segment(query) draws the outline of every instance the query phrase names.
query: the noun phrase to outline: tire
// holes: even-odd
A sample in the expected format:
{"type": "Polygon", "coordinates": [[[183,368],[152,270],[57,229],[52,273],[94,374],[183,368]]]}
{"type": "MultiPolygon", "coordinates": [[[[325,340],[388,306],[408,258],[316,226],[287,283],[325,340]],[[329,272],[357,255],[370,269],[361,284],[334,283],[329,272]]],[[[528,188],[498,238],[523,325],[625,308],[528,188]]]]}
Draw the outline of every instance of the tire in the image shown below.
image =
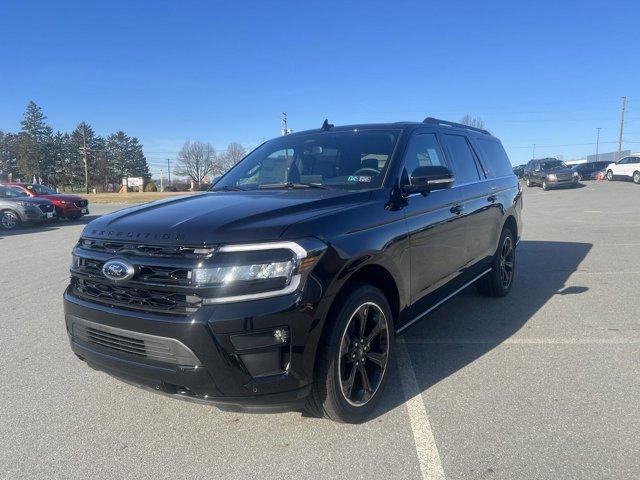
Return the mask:
{"type": "Polygon", "coordinates": [[[531,187],[533,186],[529,178],[527,178],[526,181],[526,186],[530,188],[531,187]]]}
{"type": "Polygon", "coordinates": [[[512,287],[515,275],[516,257],[516,248],[514,235],[508,227],[505,227],[502,232],[497,250],[491,265],[492,270],[477,281],[476,286],[479,292],[483,295],[491,297],[502,297],[507,295],[510,291],[512,287]],[[507,282],[503,276],[504,268],[510,266],[510,271],[507,282]],[[510,248],[510,255],[507,256],[508,260],[503,261],[505,252],[510,248]]]}
{"type": "Polygon", "coordinates": [[[635,171],[633,174],[632,178],[634,183],[636,184],[640,184],[640,171],[635,171]]]}
{"type": "Polygon", "coordinates": [[[315,416],[323,416],[340,423],[361,423],[370,416],[383,393],[393,356],[394,330],[392,315],[388,302],[383,293],[375,287],[365,284],[356,284],[343,299],[328,320],[332,324],[326,325],[318,348],[318,357],[316,361],[315,379],[311,394],[307,400],[306,411],[315,416]],[[359,329],[362,324],[362,318],[366,318],[363,335],[359,329]],[[367,395],[367,383],[370,387],[367,395]],[[358,341],[364,338],[364,343],[358,341]]]}
{"type": "Polygon", "coordinates": [[[578,174],[578,181],[580,182],[584,181],[584,180],[581,174],[578,174]]]}
{"type": "Polygon", "coordinates": [[[608,170],[606,174],[606,177],[608,181],[612,181],[614,180],[614,176],[612,171],[610,170],[608,170]]]}
{"type": "Polygon", "coordinates": [[[549,187],[546,181],[547,180],[543,180],[542,185],[543,190],[548,191],[549,189],[549,187]]]}
{"type": "Polygon", "coordinates": [[[20,226],[21,222],[20,218],[18,214],[12,210],[3,210],[0,214],[0,224],[4,229],[8,230],[12,230],[20,226]]]}

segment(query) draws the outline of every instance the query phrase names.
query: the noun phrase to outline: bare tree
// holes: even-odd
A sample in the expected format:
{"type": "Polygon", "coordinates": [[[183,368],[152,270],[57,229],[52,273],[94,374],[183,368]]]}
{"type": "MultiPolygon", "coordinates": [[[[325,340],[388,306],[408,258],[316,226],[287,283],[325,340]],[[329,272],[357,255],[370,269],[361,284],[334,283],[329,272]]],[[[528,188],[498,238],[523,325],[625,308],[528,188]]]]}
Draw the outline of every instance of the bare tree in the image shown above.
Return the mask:
{"type": "Polygon", "coordinates": [[[205,178],[211,174],[216,175],[217,159],[215,150],[211,144],[197,141],[194,142],[186,141],[178,155],[177,164],[174,171],[176,175],[180,175],[189,177],[199,189],[205,178]]]}
{"type": "Polygon", "coordinates": [[[473,127],[482,129],[486,129],[484,121],[479,117],[473,117],[467,113],[460,121],[461,124],[467,125],[473,127]]]}
{"type": "Polygon", "coordinates": [[[238,163],[245,156],[247,152],[243,146],[236,142],[231,142],[228,146],[226,151],[218,157],[218,161],[220,172],[215,173],[223,174],[238,163]]]}

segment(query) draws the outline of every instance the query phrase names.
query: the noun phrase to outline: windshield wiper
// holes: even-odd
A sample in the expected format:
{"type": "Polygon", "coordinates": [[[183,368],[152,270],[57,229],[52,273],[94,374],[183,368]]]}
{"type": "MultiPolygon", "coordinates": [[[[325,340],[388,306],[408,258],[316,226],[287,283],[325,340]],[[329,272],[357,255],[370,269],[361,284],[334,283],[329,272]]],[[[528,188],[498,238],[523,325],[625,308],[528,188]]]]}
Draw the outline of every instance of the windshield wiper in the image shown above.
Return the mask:
{"type": "Polygon", "coordinates": [[[304,189],[309,188],[324,189],[324,190],[329,189],[323,185],[312,183],[286,182],[284,183],[280,183],[262,184],[257,188],[262,189],[280,189],[284,188],[289,189],[304,189]]]}

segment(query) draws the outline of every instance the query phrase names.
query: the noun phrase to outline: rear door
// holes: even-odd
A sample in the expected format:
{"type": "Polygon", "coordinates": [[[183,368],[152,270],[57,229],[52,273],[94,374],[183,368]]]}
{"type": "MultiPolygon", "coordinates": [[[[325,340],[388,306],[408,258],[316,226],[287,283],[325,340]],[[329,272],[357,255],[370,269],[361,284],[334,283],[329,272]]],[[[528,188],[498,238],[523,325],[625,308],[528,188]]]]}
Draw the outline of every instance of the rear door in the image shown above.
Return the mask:
{"type": "Polygon", "coordinates": [[[458,192],[460,204],[459,215],[466,246],[464,266],[469,266],[493,253],[493,241],[499,221],[499,210],[491,208],[495,203],[496,198],[492,191],[491,181],[486,178],[486,174],[467,136],[463,133],[453,133],[443,133],[444,142],[456,176],[454,187],[458,192]]]}

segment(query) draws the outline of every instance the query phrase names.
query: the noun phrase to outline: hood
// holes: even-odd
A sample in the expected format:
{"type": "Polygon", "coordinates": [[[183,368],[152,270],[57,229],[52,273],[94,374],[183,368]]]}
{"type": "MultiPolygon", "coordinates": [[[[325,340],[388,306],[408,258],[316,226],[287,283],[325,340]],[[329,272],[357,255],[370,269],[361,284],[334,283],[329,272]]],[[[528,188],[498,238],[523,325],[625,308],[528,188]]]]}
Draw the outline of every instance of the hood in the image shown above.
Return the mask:
{"type": "Polygon", "coordinates": [[[310,190],[280,190],[237,192],[211,192],[174,198],[129,208],[103,216],[89,223],[84,229],[83,236],[93,238],[105,238],[125,241],[129,240],[159,243],[178,243],[186,245],[210,245],[219,243],[268,241],[278,239],[287,227],[297,222],[367,201],[370,197],[370,192],[347,192],[339,190],[310,190]]]}
{"type": "Polygon", "coordinates": [[[54,201],[59,201],[63,200],[67,202],[72,202],[74,203],[78,201],[84,200],[84,198],[76,195],[62,194],[52,194],[50,195],[38,195],[38,197],[42,198],[46,198],[51,200],[54,201]]]}
{"type": "Polygon", "coordinates": [[[564,173],[569,174],[573,174],[573,169],[569,167],[560,167],[552,169],[544,170],[544,173],[549,174],[549,173],[558,174],[562,174],[564,173]]]}
{"type": "Polygon", "coordinates": [[[39,205],[42,204],[46,204],[48,205],[53,203],[49,200],[44,198],[25,196],[23,197],[2,197],[0,200],[5,201],[16,202],[21,201],[39,205]]]}

